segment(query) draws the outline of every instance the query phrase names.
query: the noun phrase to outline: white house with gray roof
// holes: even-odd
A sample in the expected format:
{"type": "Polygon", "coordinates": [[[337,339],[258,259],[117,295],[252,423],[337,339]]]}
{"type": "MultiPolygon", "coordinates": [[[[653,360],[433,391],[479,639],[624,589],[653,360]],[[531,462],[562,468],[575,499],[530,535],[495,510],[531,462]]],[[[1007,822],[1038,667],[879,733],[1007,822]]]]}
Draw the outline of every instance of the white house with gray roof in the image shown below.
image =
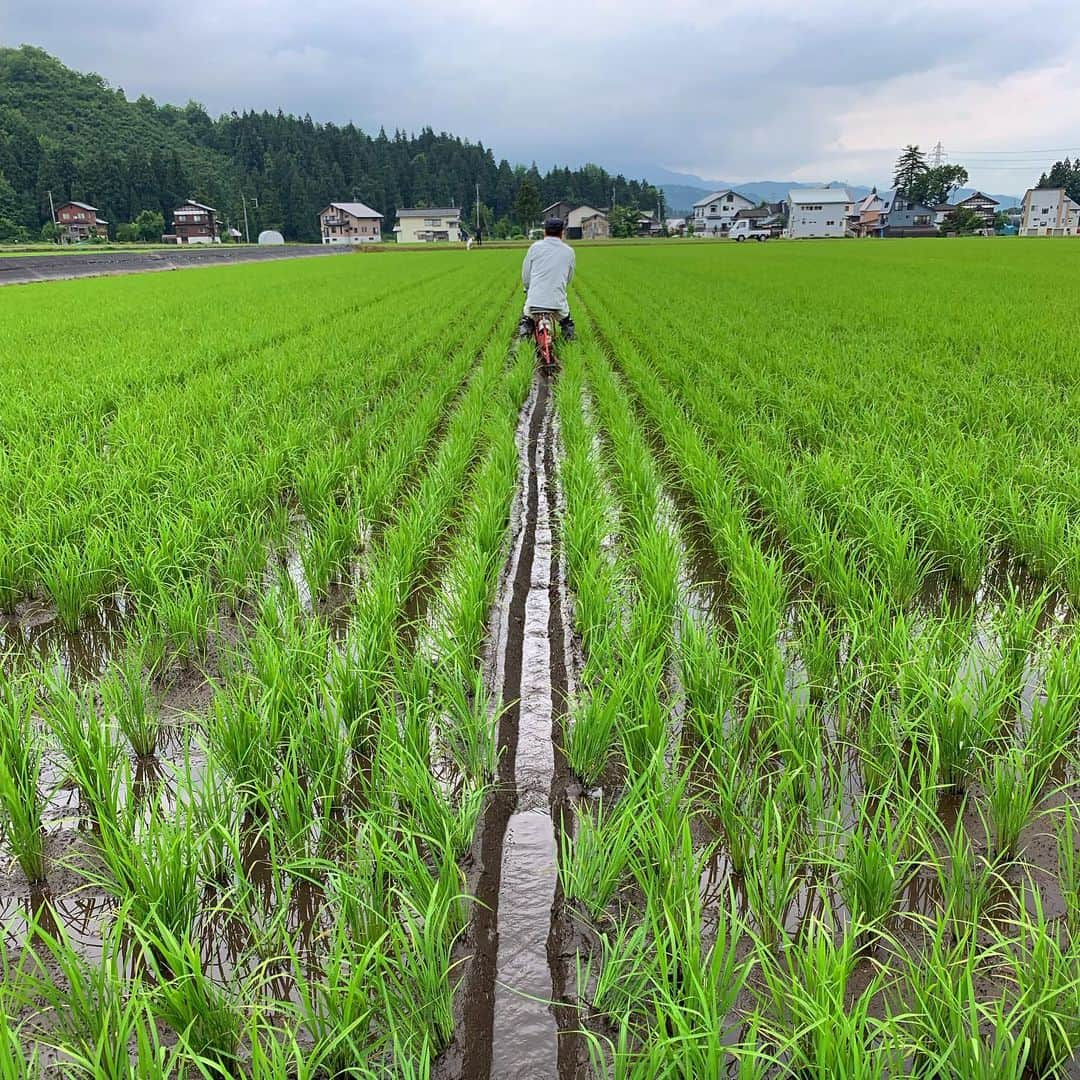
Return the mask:
{"type": "Polygon", "coordinates": [[[843,238],[847,233],[847,219],[855,210],[854,202],[846,188],[800,188],[789,191],[788,198],[789,214],[786,234],[788,238],[843,238]]]}
{"type": "Polygon", "coordinates": [[[320,212],[320,225],[323,244],[351,244],[376,243],[382,241],[381,227],[382,215],[365,204],[357,202],[333,202],[320,212]]]}
{"type": "Polygon", "coordinates": [[[695,235],[716,236],[726,235],[740,210],[752,209],[755,205],[754,200],[729,189],[724,191],[714,192],[694,204],[691,221],[694,227],[695,235]]]}
{"type": "Polygon", "coordinates": [[[461,240],[460,223],[461,210],[457,208],[400,208],[397,213],[398,223],[394,229],[399,243],[422,243],[457,242],[461,240]]]}

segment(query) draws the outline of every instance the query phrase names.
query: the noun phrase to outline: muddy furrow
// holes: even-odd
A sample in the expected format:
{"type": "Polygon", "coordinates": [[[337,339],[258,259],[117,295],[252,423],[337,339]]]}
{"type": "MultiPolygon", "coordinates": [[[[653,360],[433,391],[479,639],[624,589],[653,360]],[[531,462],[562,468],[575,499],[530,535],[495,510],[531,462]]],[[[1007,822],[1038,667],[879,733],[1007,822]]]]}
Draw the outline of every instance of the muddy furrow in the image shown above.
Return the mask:
{"type": "Polygon", "coordinates": [[[521,525],[505,598],[505,628],[499,639],[502,711],[498,725],[499,775],[481,824],[475,853],[479,863],[465,972],[458,994],[457,1021],[454,1044],[439,1074],[466,1080],[555,1077],[558,1073],[558,1028],[551,1007],[554,983],[547,952],[557,885],[557,847],[551,805],[554,770],[552,644],[549,640],[551,524],[542,456],[550,399],[549,382],[540,378],[532,403],[522,458],[521,525]]]}

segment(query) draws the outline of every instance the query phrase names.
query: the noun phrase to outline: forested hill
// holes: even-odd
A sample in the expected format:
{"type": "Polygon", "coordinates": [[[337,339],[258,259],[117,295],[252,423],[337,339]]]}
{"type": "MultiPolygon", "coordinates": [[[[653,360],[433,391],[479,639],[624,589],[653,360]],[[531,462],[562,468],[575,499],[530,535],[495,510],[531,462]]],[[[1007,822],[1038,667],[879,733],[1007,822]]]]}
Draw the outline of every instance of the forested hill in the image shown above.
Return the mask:
{"type": "Polygon", "coordinates": [[[18,49],[0,48],[0,240],[20,229],[35,237],[49,217],[48,190],[57,202],[75,198],[95,205],[112,225],[132,220],[144,209],[167,214],[189,196],[218,208],[226,220],[243,228],[242,194],[248,199],[250,228],[280,227],[288,239],[318,239],[317,212],[331,200],[360,200],[384,213],[389,228],[400,206],[461,206],[472,220],[477,182],[488,227],[508,231],[528,211],[564,199],[603,206],[615,203],[655,208],[658,191],[649,184],[610,175],[598,166],[553,169],[544,176],[534,167],[513,166],[482,145],[426,129],[417,134],[369,134],[351,124],[342,127],[279,113],[231,113],[213,120],[200,104],[160,105],[144,95],[132,101],[98,75],[77,73],[40,49],[25,45],[18,49]]]}

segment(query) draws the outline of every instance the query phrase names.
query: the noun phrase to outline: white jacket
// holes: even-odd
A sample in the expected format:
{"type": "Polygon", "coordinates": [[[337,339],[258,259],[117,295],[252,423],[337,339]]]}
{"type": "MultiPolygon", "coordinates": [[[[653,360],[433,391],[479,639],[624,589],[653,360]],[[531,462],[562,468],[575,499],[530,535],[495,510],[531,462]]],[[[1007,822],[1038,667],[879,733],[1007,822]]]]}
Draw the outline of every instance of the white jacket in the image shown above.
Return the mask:
{"type": "Polygon", "coordinates": [[[568,316],[567,288],[573,277],[575,266],[575,251],[558,237],[547,236],[531,245],[522,266],[522,281],[527,291],[525,313],[537,310],[555,310],[563,317],[568,316]]]}

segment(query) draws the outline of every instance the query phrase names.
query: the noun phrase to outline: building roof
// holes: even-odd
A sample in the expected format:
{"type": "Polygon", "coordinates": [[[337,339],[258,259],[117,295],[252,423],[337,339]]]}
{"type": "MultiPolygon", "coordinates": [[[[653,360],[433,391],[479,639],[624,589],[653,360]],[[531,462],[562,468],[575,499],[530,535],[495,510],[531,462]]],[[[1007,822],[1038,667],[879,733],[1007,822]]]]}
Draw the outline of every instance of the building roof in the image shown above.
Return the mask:
{"type": "Polygon", "coordinates": [[[977,200],[984,201],[995,205],[999,205],[999,201],[979,191],[977,191],[961,201],[959,205],[963,205],[969,202],[977,200]]]}
{"type": "Polygon", "coordinates": [[[934,206],[931,208],[936,212],[950,212],[956,208],[956,204],[946,203],[942,203],[934,206]]]}
{"type": "Polygon", "coordinates": [[[358,202],[332,202],[320,213],[324,213],[329,209],[334,208],[349,214],[354,217],[361,218],[376,218],[381,219],[383,215],[365,204],[358,202]]]}
{"type": "Polygon", "coordinates": [[[573,204],[568,200],[560,200],[544,208],[541,212],[542,215],[554,210],[562,206],[567,206],[572,208],[573,204]]]}
{"type": "Polygon", "coordinates": [[[705,206],[713,202],[721,200],[729,196],[735,197],[751,203],[754,201],[748,197],[737,192],[732,189],[728,189],[720,191],[714,192],[693,204],[694,207],[705,206]]]}
{"type": "Polygon", "coordinates": [[[840,188],[806,188],[789,190],[788,199],[792,204],[841,203],[847,203],[852,201],[850,194],[846,189],[840,188]]]}
{"type": "Polygon", "coordinates": [[[461,208],[401,208],[397,210],[397,218],[408,217],[453,217],[460,218],[461,208]]]}
{"type": "Polygon", "coordinates": [[[571,209],[567,214],[566,223],[569,227],[578,227],[582,222],[598,215],[603,216],[599,210],[587,204],[581,204],[571,209]]]}
{"type": "Polygon", "coordinates": [[[180,206],[176,208],[178,210],[188,206],[192,206],[215,214],[217,213],[217,209],[200,203],[192,199],[187,199],[180,206]]]}
{"type": "Polygon", "coordinates": [[[93,212],[97,213],[97,208],[83,202],[73,200],[69,200],[60,204],[58,209],[64,206],[74,206],[93,212]]]}

